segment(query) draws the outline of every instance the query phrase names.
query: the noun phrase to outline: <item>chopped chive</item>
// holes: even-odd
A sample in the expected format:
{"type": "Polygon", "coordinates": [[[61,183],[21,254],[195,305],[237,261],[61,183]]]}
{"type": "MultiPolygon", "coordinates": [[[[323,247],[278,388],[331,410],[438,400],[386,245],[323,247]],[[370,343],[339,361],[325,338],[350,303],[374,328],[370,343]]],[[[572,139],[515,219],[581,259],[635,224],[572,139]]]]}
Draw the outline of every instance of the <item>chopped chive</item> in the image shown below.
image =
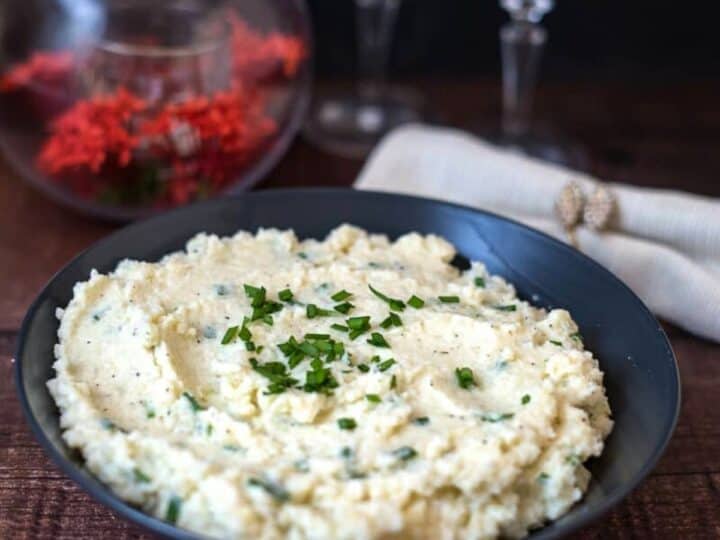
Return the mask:
{"type": "Polygon", "coordinates": [[[338,427],[343,430],[354,430],[357,426],[356,421],[352,418],[343,417],[337,420],[338,427]]]}
{"type": "Polygon", "coordinates": [[[304,335],[306,339],[315,340],[326,340],[330,338],[330,334],[309,333],[304,335]]]}
{"type": "Polygon", "coordinates": [[[562,342],[555,340],[549,340],[550,343],[557,346],[562,347],[562,342]]]}
{"type": "Polygon", "coordinates": [[[544,472],[543,472],[538,475],[537,481],[541,483],[545,483],[550,477],[550,475],[544,472]]]}
{"type": "Polygon", "coordinates": [[[419,309],[423,307],[425,303],[422,299],[415,295],[413,295],[407,302],[407,304],[416,309],[419,309]]]}
{"type": "Polygon", "coordinates": [[[246,325],[243,325],[237,333],[237,336],[243,341],[248,341],[252,339],[252,336],[250,331],[247,327],[246,325]]]}
{"type": "Polygon", "coordinates": [[[476,385],[473,374],[472,370],[468,367],[464,367],[455,369],[455,374],[458,385],[462,388],[467,390],[476,385]]]}
{"type": "Polygon", "coordinates": [[[373,294],[388,304],[391,310],[396,311],[403,311],[405,308],[405,303],[398,299],[391,298],[387,296],[375,289],[372,285],[367,285],[373,294]]]}
{"type": "Polygon", "coordinates": [[[308,257],[307,253],[303,252],[298,252],[298,254],[297,254],[299,258],[306,260],[308,259],[308,257]]]}
{"type": "Polygon", "coordinates": [[[583,343],[583,338],[580,332],[579,331],[570,335],[571,338],[578,341],[582,346],[583,343]]]}
{"type": "Polygon", "coordinates": [[[509,419],[514,418],[514,413],[491,413],[487,414],[483,414],[480,419],[485,422],[495,423],[509,419]]]}
{"type": "Polygon", "coordinates": [[[331,325],[331,328],[338,331],[343,332],[348,332],[349,330],[350,329],[346,326],[335,323],[331,325]]]}
{"type": "Polygon", "coordinates": [[[262,317],[262,321],[266,324],[272,326],[274,321],[271,315],[266,315],[262,317]]]}
{"type": "Polygon", "coordinates": [[[318,348],[314,345],[310,343],[306,342],[302,342],[298,348],[307,355],[313,357],[318,356],[320,352],[318,348]]]}
{"type": "Polygon", "coordinates": [[[172,524],[176,524],[179,516],[182,503],[182,499],[177,496],[172,496],[169,501],[166,512],[165,520],[172,524]]]}
{"type": "Polygon", "coordinates": [[[365,396],[366,400],[372,403],[380,403],[381,399],[379,395],[375,394],[366,394],[365,396]]]}
{"type": "Polygon", "coordinates": [[[184,397],[188,400],[193,411],[193,412],[197,412],[203,410],[205,410],[191,394],[187,392],[183,392],[182,395],[184,397]]]}
{"type": "Polygon", "coordinates": [[[484,288],[486,285],[485,281],[483,277],[478,276],[474,278],[474,283],[477,287],[484,288]]]}
{"type": "Polygon", "coordinates": [[[347,314],[354,306],[354,305],[348,302],[343,302],[345,303],[338,304],[333,307],[334,310],[338,312],[343,314],[347,314]]]}
{"type": "Polygon", "coordinates": [[[412,422],[413,424],[421,426],[423,425],[427,425],[430,421],[428,417],[426,416],[422,416],[424,417],[418,417],[413,419],[412,422]]]}
{"type": "Polygon", "coordinates": [[[223,337],[221,341],[221,345],[226,345],[230,343],[235,339],[237,335],[239,330],[239,326],[233,326],[228,328],[223,337]]]}
{"type": "Polygon", "coordinates": [[[521,400],[521,404],[524,405],[528,404],[531,400],[531,396],[528,394],[526,394],[522,396],[521,400]]]}
{"type": "Polygon", "coordinates": [[[253,341],[245,341],[245,346],[247,351],[255,351],[256,347],[253,341]]]}
{"type": "Polygon", "coordinates": [[[439,296],[438,299],[443,303],[459,303],[460,300],[458,296],[439,296]]]}
{"type": "Polygon", "coordinates": [[[492,306],[496,309],[500,311],[511,312],[513,312],[517,309],[516,305],[512,304],[510,305],[502,305],[492,306]]]}
{"type": "Polygon", "coordinates": [[[370,371],[370,368],[365,364],[360,364],[357,366],[360,371],[366,373],[370,371]]]}
{"type": "Polygon", "coordinates": [[[147,483],[151,482],[151,478],[141,470],[138,468],[134,468],[133,471],[134,478],[136,482],[141,483],[147,483]]]}
{"type": "Polygon", "coordinates": [[[395,374],[393,374],[391,378],[390,385],[390,389],[395,389],[397,385],[397,379],[395,374]]]}
{"type": "Polygon", "coordinates": [[[373,332],[370,339],[366,339],[367,343],[377,347],[388,348],[390,347],[388,343],[382,335],[378,333],[373,332]]]}
{"type": "Polygon", "coordinates": [[[390,358],[378,364],[378,370],[381,372],[387,371],[390,367],[395,364],[395,360],[392,358],[390,358]]]}
{"type": "Polygon", "coordinates": [[[312,304],[308,304],[306,308],[306,316],[309,318],[314,318],[316,317],[318,313],[318,309],[316,305],[312,304]]]}
{"type": "Polygon", "coordinates": [[[388,317],[380,323],[380,326],[385,329],[391,328],[393,326],[398,326],[396,327],[402,326],[402,321],[399,316],[395,313],[390,313],[388,317]]]}
{"type": "Polygon", "coordinates": [[[381,359],[379,355],[374,355],[370,360],[371,363],[378,363],[380,360],[381,359]]]}
{"type": "Polygon", "coordinates": [[[281,486],[272,482],[261,480],[253,477],[248,479],[247,483],[251,486],[258,487],[262,489],[279,502],[287,502],[290,498],[290,494],[281,486]]]}
{"type": "Polygon", "coordinates": [[[341,290],[331,296],[331,299],[338,302],[341,302],[347,299],[352,296],[352,294],[345,290],[341,290]]]}
{"type": "Polygon", "coordinates": [[[369,316],[364,316],[362,317],[352,317],[347,319],[346,322],[349,328],[353,330],[357,330],[369,328],[369,324],[370,318],[369,316]]]}
{"type": "Polygon", "coordinates": [[[418,452],[413,448],[408,446],[403,446],[393,451],[392,454],[397,458],[404,461],[407,461],[416,457],[418,452]]]}
{"type": "Polygon", "coordinates": [[[289,302],[293,301],[294,296],[291,290],[286,288],[278,293],[278,297],[281,301],[285,302],[289,302]]]}

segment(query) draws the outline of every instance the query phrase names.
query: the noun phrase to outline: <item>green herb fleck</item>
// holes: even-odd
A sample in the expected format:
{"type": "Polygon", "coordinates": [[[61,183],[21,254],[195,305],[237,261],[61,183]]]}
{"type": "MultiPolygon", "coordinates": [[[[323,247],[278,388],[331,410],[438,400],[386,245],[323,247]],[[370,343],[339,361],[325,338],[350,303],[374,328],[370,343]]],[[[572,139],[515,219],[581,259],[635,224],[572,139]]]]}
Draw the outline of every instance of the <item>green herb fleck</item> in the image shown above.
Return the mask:
{"type": "Polygon", "coordinates": [[[182,503],[182,499],[177,496],[172,496],[169,501],[167,507],[165,520],[172,524],[176,524],[179,516],[182,503]]]}
{"type": "Polygon", "coordinates": [[[473,374],[472,370],[468,367],[464,367],[455,369],[455,374],[458,385],[462,388],[467,390],[476,385],[473,374]]]}
{"type": "Polygon", "coordinates": [[[346,290],[342,290],[332,295],[331,298],[334,301],[341,302],[351,297],[353,295],[346,290]]]}
{"type": "Polygon", "coordinates": [[[573,466],[577,466],[578,465],[582,462],[581,458],[578,454],[572,453],[566,457],[566,462],[573,466]]]}
{"type": "Polygon", "coordinates": [[[522,396],[521,400],[521,404],[524,405],[528,404],[531,400],[531,396],[528,394],[526,394],[522,396]]]}
{"type": "Polygon", "coordinates": [[[484,288],[486,285],[485,281],[483,277],[478,276],[474,278],[474,283],[477,287],[484,288]]]}
{"type": "Polygon", "coordinates": [[[541,472],[538,476],[537,481],[540,483],[546,483],[548,479],[549,481],[550,475],[544,472],[541,472]]]}
{"type": "Polygon", "coordinates": [[[413,295],[407,302],[407,304],[416,309],[419,309],[423,307],[425,303],[422,299],[415,295],[413,295]]]}
{"type": "Polygon", "coordinates": [[[373,294],[388,304],[391,310],[396,311],[403,311],[405,308],[405,303],[398,299],[391,298],[387,296],[375,289],[372,285],[367,285],[373,294]]]}
{"type": "Polygon", "coordinates": [[[344,332],[346,332],[346,334],[349,330],[350,329],[346,326],[335,323],[331,325],[331,328],[337,331],[344,332]]]}
{"type": "Polygon", "coordinates": [[[580,332],[579,331],[570,335],[571,338],[579,342],[580,345],[584,344],[583,343],[583,338],[580,332]]]}
{"type": "Polygon", "coordinates": [[[286,302],[292,302],[294,297],[294,296],[291,290],[286,288],[278,293],[278,297],[281,301],[286,302]]]}
{"type": "Polygon", "coordinates": [[[181,395],[187,399],[193,412],[197,412],[200,411],[205,410],[191,394],[187,392],[183,392],[181,395]]]}
{"type": "Polygon", "coordinates": [[[512,304],[510,305],[500,305],[492,306],[497,310],[507,312],[513,312],[517,309],[516,305],[512,304]]]}
{"type": "Polygon", "coordinates": [[[306,308],[306,316],[311,319],[317,317],[323,317],[328,316],[332,313],[325,309],[318,308],[315,304],[308,304],[306,308]]]}
{"type": "Polygon", "coordinates": [[[134,468],[133,471],[134,478],[136,482],[141,483],[147,483],[151,482],[151,478],[141,470],[138,468],[134,468]]]}
{"type": "Polygon", "coordinates": [[[389,348],[389,344],[385,339],[380,333],[373,332],[371,334],[371,338],[367,339],[367,343],[376,347],[389,348]]]}
{"type": "Polygon", "coordinates": [[[491,423],[495,423],[510,419],[514,417],[514,413],[488,413],[481,416],[482,421],[491,423]]]}
{"type": "Polygon", "coordinates": [[[356,421],[352,418],[343,417],[337,420],[338,427],[343,430],[354,430],[357,426],[356,421]]]}
{"type": "Polygon", "coordinates": [[[403,446],[393,451],[392,454],[397,458],[403,461],[408,461],[418,456],[417,451],[413,448],[409,446],[403,446]]]}
{"type": "Polygon", "coordinates": [[[346,314],[355,306],[349,302],[345,302],[336,305],[332,308],[336,311],[343,314],[346,314]]]}
{"type": "Polygon", "coordinates": [[[387,371],[390,367],[395,364],[395,360],[392,358],[390,358],[378,364],[378,370],[381,372],[387,371]]]}
{"type": "Polygon", "coordinates": [[[366,394],[365,397],[368,402],[375,403],[379,403],[382,401],[379,395],[377,394],[366,394]]]}
{"type": "Polygon", "coordinates": [[[562,347],[562,342],[555,340],[549,340],[550,343],[557,346],[562,347]]]}
{"type": "Polygon", "coordinates": [[[383,320],[380,324],[381,328],[388,329],[394,326],[398,327],[403,325],[402,321],[399,316],[395,313],[390,313],[387,318],[383,320]]]}
{"type": "Polygon", "coordinates": [[[258,487],[264,490],[278,502],[286,502],[290,499],[290,495],[283,487],[276,483],[252,477],[248,479],[247,484],[253,487],[258,487]]]}
{"type": "Polygon", "coordinates": [[[430,421],[429,417],[425,416],[421,417],[418,417],[412,420],[412,423],[419,426],[427,425],[430,421]]]}
{"type": "Polygon", "coordinates": [[[370,368],[365,364],[359,364],[357,367],[360,371],[366,373],[370,371],[370,368]]]}
{"type": "Polygon", "coordinates": [[[390,385],[390,389],[395,389],[397,385],[397,379],[395,374],[393,374],[391,378],[390,385]]]}
{"type": "Polygon", "coordinates": [[[459,303],[460,299],[458,296],[439,296],[438,299],[443,303],[459,303]]]}
{"type": "Polygon", "coordinates": [[[308,255],[304,252],[298,252],[298,254],[297,254],[299,258],[306,260],[308,259],[308,255]]]}
{"type": "Polygon", "coordinates": [[[221,345],[226,345],[230,343],[237,337],[239,329],[238,325],[228,328],[223,337],[221,341],[221,345]]]}

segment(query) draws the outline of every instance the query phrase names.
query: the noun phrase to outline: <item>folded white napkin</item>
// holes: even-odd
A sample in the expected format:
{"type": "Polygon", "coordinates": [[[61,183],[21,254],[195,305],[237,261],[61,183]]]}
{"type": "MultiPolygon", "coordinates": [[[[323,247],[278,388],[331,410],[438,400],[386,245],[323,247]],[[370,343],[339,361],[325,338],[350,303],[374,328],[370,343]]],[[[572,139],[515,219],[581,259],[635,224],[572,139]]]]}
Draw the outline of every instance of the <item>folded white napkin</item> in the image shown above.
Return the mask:
{"type": "MultiPolygon", "coordinates": [[[[580,249],[619,276],[661,317],[701,336],[720,341],[720,200],[671,191],[633,187],[617,184],[606,184],[617,200],[616,216],[609,231],[598,233],[583,225],[576,229],[577,242],[580,249]]],[[[397,129],[383,140],[373,152],[356,182],[356,188],[404,193],[451,201],[492,211],[510,217],[566,241],[568,237],[555,214],[555,202],[563,187],[573,180],[578,182],[586,194],[590,194],[599,181],[587,175],[503,150],[456,130],[411,125],[397,129]]]]}

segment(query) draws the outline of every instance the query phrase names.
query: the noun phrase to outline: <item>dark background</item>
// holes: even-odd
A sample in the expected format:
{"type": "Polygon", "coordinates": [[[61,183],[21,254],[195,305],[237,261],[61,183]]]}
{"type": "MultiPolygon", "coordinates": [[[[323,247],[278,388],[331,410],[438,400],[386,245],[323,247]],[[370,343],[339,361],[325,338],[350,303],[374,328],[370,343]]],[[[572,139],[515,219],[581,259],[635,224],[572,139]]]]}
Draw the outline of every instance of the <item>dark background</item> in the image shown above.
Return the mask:
{"type": "MultiPolygon", "coordinates": [[[[542,75],[543,80],[578,80],[583,79],[665,81],[716,78],[720,75],[720,33],[714,12],[719,11],[715,1],[587,0],[557,0],[555,8],[543,21],[549,33],[549,42],[543,62],[542,75]]],[[[391,64],[392,76],[442,75],[457,76],[499,75],[498,28],[508,17],[495,0],[404,0],[399,16],[391,64]]],[[[322,77],[342,77],[352,74],[355,62],[354,43],[354,9],[352,0],[309,0],[315,27],[318,75],[322,77]]]]}

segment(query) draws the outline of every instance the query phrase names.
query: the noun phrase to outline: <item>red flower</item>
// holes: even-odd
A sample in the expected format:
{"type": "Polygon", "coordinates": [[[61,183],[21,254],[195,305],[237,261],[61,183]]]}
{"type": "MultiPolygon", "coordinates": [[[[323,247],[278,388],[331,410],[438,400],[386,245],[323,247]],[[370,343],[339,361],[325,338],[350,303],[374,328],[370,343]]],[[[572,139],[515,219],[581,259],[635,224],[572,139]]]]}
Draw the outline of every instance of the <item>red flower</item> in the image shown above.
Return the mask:
{"type": "Polygon", "coordinates": [[[67,170],[86,167],[96,174],[111,157],[122,168],[130,162],[132,149],[137,145],[137,138],[131,134],[129,127],[132,116],[145,108],[144,102],[123,89],[119,89],[115,94],[78,102],[66,112],[53,121],[50,127],[51,135],[42,148],[39,155],[39,167],[47,173],[53,174],[67,170]]]}
{"type": "Polygon", "coordinates": [[[46,84],[53,85],[64,81],[74,67],[74,55],[66,50],[59,52],[34,52],[28,60],[13,67],[0,78],[0,91],[7,92],[35,84],[46,84]]]}
{"type": "Polygon", "coordinates": [[[284,76],[290,78],[296,74],[302,61],[306,55],[306,49],[302,40],[295,36],[272,32],[267,35],[263,35],[255,31],[243,20],[238,17],[236,13],[231,12],[229,18],[231,28],[233,72],[236,80],[260,79],[274,74],[276,70],[280,67],[284,76]]]}

